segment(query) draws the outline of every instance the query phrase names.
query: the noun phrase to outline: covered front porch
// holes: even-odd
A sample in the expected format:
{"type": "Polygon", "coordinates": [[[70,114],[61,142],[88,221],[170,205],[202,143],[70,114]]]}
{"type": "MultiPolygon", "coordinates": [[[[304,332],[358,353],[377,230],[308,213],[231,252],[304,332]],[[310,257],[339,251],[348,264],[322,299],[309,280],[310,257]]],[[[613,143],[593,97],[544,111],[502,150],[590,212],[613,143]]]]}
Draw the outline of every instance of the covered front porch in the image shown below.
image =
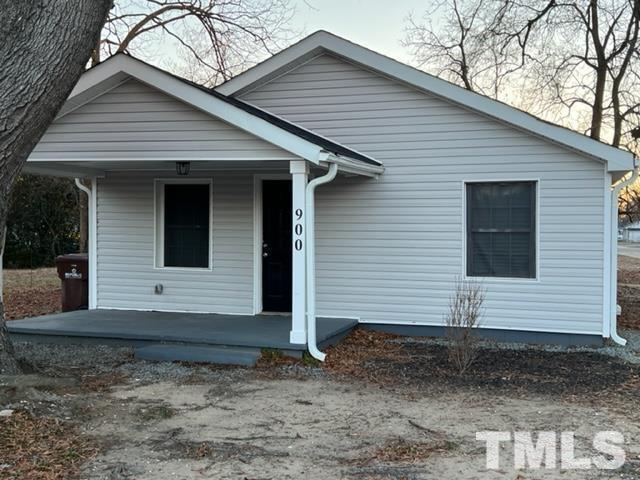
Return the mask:
{"type": "Polygon", "coordinates": [[[308,350],[317,358],[324,358],[316,346],[334,334],[323,332],[323,320],[315,321],[315,188],[343,176],[359,176],[365,181],[384,172],[381,163],[235,98],[229,98],[187,82],[128,57],[118,55],[85,73],[56,119],[28,159],[25,172],[72,177],[89,198],[89,312],[32,320],[12,328],[37,332],[52,324],[60,337],[70,332],[107,336],[125,331],[127,336],[143,334],[151,341],[200,341],[226,345],[308,350]]]}

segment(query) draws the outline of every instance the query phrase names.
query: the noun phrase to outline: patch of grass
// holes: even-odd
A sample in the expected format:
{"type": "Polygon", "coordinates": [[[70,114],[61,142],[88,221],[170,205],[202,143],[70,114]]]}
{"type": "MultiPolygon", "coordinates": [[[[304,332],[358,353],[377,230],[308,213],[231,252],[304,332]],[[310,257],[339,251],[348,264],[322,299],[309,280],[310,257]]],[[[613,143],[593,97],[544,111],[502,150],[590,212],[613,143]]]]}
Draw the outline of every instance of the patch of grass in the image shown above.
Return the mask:
{"type": "Polygon", "coordinates": [[[154,405],[150,406],[137,408],[136,415],[141,421],[148,422],[168,419],[175,416],[176,412],[174,409],[166,405],[154,405]]]}
{"type": "Polygon", "coordinates": [[[307,351],[305,351],[302,356],[301,363],[306,366],[309,367],[317,367],[321,365],[321,362],[320,362],[316,359],[307,351]]]}
{"type": "Polygon", "coordinates": [[[261,351],[261,356],[256,365],[259,369],[266,370],[273,369],[282,366],[291,365],[296,363],[300,360],[285,355],[280,349],[264,348],[261,351]]]}
{"type": "Polygon", "coordinates": [[[84,462],[96,454],[98,450],[90,438],[79,433],[75,427],[63,423],[54,419],[43,417],[35,417],[26,412],[18,411],[7,417],[0,418],[0,461],[4,468],[0,469],[0,479],[49,480],[61,480],[75,476],[84,462]]]}
{"type": "Polygon", "coordinates": [[[282,351],[278,349],[270,348],[261,348],[261,359],[265,362],[276,362],[280,361],[283,357],[282,351]]]}

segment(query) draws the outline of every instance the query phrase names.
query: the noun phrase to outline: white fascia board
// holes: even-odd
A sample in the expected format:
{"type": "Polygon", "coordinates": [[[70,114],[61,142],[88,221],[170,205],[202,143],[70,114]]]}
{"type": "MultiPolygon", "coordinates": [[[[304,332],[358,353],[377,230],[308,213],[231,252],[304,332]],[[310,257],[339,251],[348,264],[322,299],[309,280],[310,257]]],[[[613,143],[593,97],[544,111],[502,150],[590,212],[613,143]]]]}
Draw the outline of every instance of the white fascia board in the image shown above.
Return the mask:
{"type": "Polygon", "coordinates": [[[118,55],[87,71],[81,78],[69,97],[71,100],[93,86],[104,82],[112,76],[124,73],[177,99],[243,130],[249,133],[315,164],[318,164],[318,156],[322,148],[251,114],[220,99],[167,73],[125,55],[118,55]]]}
{"type": "Polygon", "coordinates": [[[323,51],[334,54],[439,97],[539,136],[593,158],[607,162],[609,171],[629,171],[634,168],[633,154],[595,140],[566,128],[545,122],[525,112],[485,96],[470,91],[344,39],[323,31],[318,31],[308,37],[216,88],[218,92],[228,95],[238,94],[257,83],[261,83],[263,78],[269,79],[275,73],[294,66],[323,51]]]}
{"type": "Polygon", "coordinates": [[[105,171],[93,168],[82,167],[81,165],[75,166],[62,165],[56,164],[51,165],[58,162],[41,162],[29,160],[25,165],[22,171],[24,173],[72,178],[101,177],[105,177],[105,171]]]}

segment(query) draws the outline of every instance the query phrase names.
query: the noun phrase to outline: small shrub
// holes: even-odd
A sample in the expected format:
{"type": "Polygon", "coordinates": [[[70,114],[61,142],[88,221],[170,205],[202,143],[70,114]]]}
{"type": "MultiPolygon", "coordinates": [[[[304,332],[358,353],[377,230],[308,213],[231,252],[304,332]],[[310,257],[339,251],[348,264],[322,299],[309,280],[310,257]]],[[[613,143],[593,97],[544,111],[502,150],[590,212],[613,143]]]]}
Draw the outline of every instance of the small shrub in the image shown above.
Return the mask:
{"type": "Polygon", "coordinates": [[[446,335],[449,340],[449,359],[456,368],[459,374],[463,374],[475,360],[477,355],[477,338],[474,331],[479,325],[483,314],[482,306],[485,298],[485,290],[479,283],[474,281],[456,279],[455,289],[450,299],[449,310],[445,317],[445,325],[446,335]]]}

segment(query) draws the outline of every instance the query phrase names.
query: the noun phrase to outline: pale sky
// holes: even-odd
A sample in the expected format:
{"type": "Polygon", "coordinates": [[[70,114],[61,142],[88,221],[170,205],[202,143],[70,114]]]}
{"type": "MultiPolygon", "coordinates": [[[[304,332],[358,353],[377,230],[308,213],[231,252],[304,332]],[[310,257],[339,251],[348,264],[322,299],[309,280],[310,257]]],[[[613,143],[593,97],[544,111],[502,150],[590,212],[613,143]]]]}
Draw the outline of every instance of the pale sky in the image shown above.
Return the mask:
{"type": "Polygon", "coordinates": [[[400,41],[404,36],[404,28],[407,16],[412,12],[419,16],[432,3],[428,0],[294,0],[296,7],[296,13],[293,22],[293,27],[302,30],[308,34],[320,29],[326,30],[376,51],[405,62],[409,61],[410,58],[406,49],[400,45],[400,41]]]}

